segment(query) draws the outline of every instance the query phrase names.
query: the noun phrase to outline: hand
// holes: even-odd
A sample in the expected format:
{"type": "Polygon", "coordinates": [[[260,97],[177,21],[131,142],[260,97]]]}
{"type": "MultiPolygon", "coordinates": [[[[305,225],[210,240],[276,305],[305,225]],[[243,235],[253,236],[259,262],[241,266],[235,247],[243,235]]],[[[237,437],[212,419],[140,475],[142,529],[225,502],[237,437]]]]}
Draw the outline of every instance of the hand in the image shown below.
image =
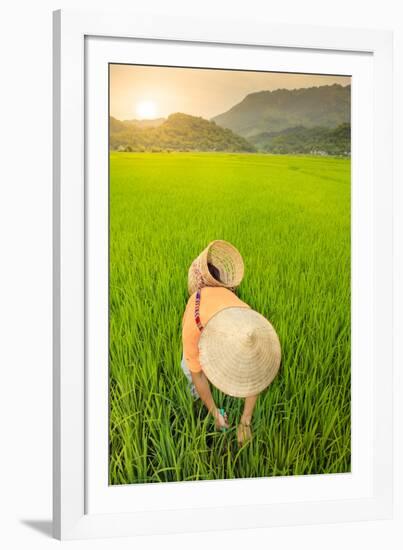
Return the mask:
{"type": "Polygon", "coordinates": [[[215,426],[217,430],[228,429],[229,427],[228,421],[227,414],[222,415],[218,409],[216,409],[214,413],[215,421],[215,426]]]}
{"type": "Polygon", "coordinates": [[[244,422],[241,420],[237,430],[237,435],[238,445],[241,446],[249,440],[251,439],[252,435],[252,431],[249,422],[244,422]]]}

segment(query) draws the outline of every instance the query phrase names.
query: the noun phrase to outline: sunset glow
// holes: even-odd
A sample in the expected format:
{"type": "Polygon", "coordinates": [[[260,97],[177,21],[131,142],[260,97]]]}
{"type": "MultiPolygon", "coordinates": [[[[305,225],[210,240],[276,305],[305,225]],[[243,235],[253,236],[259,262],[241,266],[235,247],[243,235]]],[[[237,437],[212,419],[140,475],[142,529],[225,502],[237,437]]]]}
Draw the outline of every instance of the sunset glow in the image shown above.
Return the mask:
{"type": "Polygon", "coordinates": [[[337,83],[344,86],[351,83],[350,77],[326,75],[309,75],[305,74],[220,70],[110,64],[110,115],[120,120],[165,118],[173,113],[180,112],[209,119],[228,110],[241,101],[249,94],[265,90],[286,89],[295,89],[314,86],[330,85],[337,83]]]}
{"type": "Polygon", "coordinates": [[[137,103],[136,108],[136,117],[142,120],[145,119],[153,119],[157,117],[157,108],[155,102],[150,100],[144,100],[137,103]]]}

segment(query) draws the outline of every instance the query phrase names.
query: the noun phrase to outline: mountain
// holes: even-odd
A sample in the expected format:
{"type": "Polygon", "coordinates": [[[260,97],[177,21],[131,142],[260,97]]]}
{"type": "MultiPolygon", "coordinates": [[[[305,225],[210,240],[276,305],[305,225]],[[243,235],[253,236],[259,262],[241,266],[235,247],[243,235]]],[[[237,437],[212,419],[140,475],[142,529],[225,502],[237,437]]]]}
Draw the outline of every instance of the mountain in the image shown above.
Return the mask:
{"type": "Polygon", "coordinates": [[[151,127],[156,127],[161,125],[167,119],[163,118],[159,118],[155,119],[143,119],[141,120],[133,119],[121,121],[125,124],[129,126],[132,125],[142,128],[151,127]]]}
{"type": "Polygon", "coordinates": [[[110,117],[110,149],[115,150],[120,149],[136,151],[164,151],[168,150],[187,151],[208,151],[251,152],[255,151],[255,147],[246,140],[227,129],[220,127],[216,123],[202,118],[180,113],[176,113],[171,115],[159,125],[152,127],[143,127],[136,124],[120,121],[110,117]]]}
{"type": "Polygon", "coordinates": [[[114,133],[124,132],[128,130],[128,125],[124,122],[113,117],[109,117],[109,130],[110,134],[116,134],[114,133]]]}
{"type": "Polygon", "coordinates": [[[350,154],[351,142],[351,128],[349,123],[344,123],[332,129],[321,127],[307,128],[303,126],[299,126],[275,132],[266,132],[250,137],[249,141],[260,151],[268,152],[276,154],[302,154],[319,153],[333,155],[343,155],[350,154]]]}
{"type": "Polygon", "coordinates": [[[265,132],[277,132],[289,128],[300,126],[308,128],[317,126],[331,128],[350,121],[350,106],[351,86],[342,86],[338,84],[333,85],[290,90],[282,89],[271,91],[263,91],[249,94],[239,103],[226,112],[211,119],[219,125],[229,129],[246,138],[265,132]]]}
{"type": "Polygon", "coordinates": [[[139,128],[152,127],[156,127],[162,124],[166,119],[162,118],[147,120],[139,120],[135,119],[127,120],[120,120],[110,116],[110,133],[124,132],[133,128],[134,127],[139,128]]]}

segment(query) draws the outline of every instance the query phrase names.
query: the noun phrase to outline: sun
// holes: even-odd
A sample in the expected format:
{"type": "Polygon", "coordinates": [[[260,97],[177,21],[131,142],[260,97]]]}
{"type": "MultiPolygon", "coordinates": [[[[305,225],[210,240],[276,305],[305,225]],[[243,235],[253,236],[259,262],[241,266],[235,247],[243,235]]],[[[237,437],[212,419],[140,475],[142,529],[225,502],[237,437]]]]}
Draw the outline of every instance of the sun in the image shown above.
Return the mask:
{"type": "Polygon", "coordinates": [[[139,119],[152,119],[156,118],[157,114],[157,108],[155,102],[151,100],[144,100],[137,103],[136,108],[136,114],[139,119]]]}

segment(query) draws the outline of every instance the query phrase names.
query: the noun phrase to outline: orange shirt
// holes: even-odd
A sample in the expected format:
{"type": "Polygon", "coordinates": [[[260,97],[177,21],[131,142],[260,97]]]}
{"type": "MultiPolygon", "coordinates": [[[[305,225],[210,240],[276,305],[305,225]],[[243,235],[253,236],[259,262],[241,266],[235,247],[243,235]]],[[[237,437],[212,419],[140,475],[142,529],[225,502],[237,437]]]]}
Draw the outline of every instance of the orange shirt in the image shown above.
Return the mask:
{"type": "MultiPolygon", "coordinates": [[[[189,299],[183,316],[182,325],[182,335],[184,359],[190,371],[195,372],[200,372],[202,368],[199,361],[199,350],[198,346],[201,333],[195,322],[194,314],[196,292],[189,299]]],[[[200,310],[200,317],[201,323],[204,327],[208,321],[214,314],[223,309],[229,307],[251,307],[242,301],[231,291],[223,287],[205,287],[201,289],[200,310]]]]}

